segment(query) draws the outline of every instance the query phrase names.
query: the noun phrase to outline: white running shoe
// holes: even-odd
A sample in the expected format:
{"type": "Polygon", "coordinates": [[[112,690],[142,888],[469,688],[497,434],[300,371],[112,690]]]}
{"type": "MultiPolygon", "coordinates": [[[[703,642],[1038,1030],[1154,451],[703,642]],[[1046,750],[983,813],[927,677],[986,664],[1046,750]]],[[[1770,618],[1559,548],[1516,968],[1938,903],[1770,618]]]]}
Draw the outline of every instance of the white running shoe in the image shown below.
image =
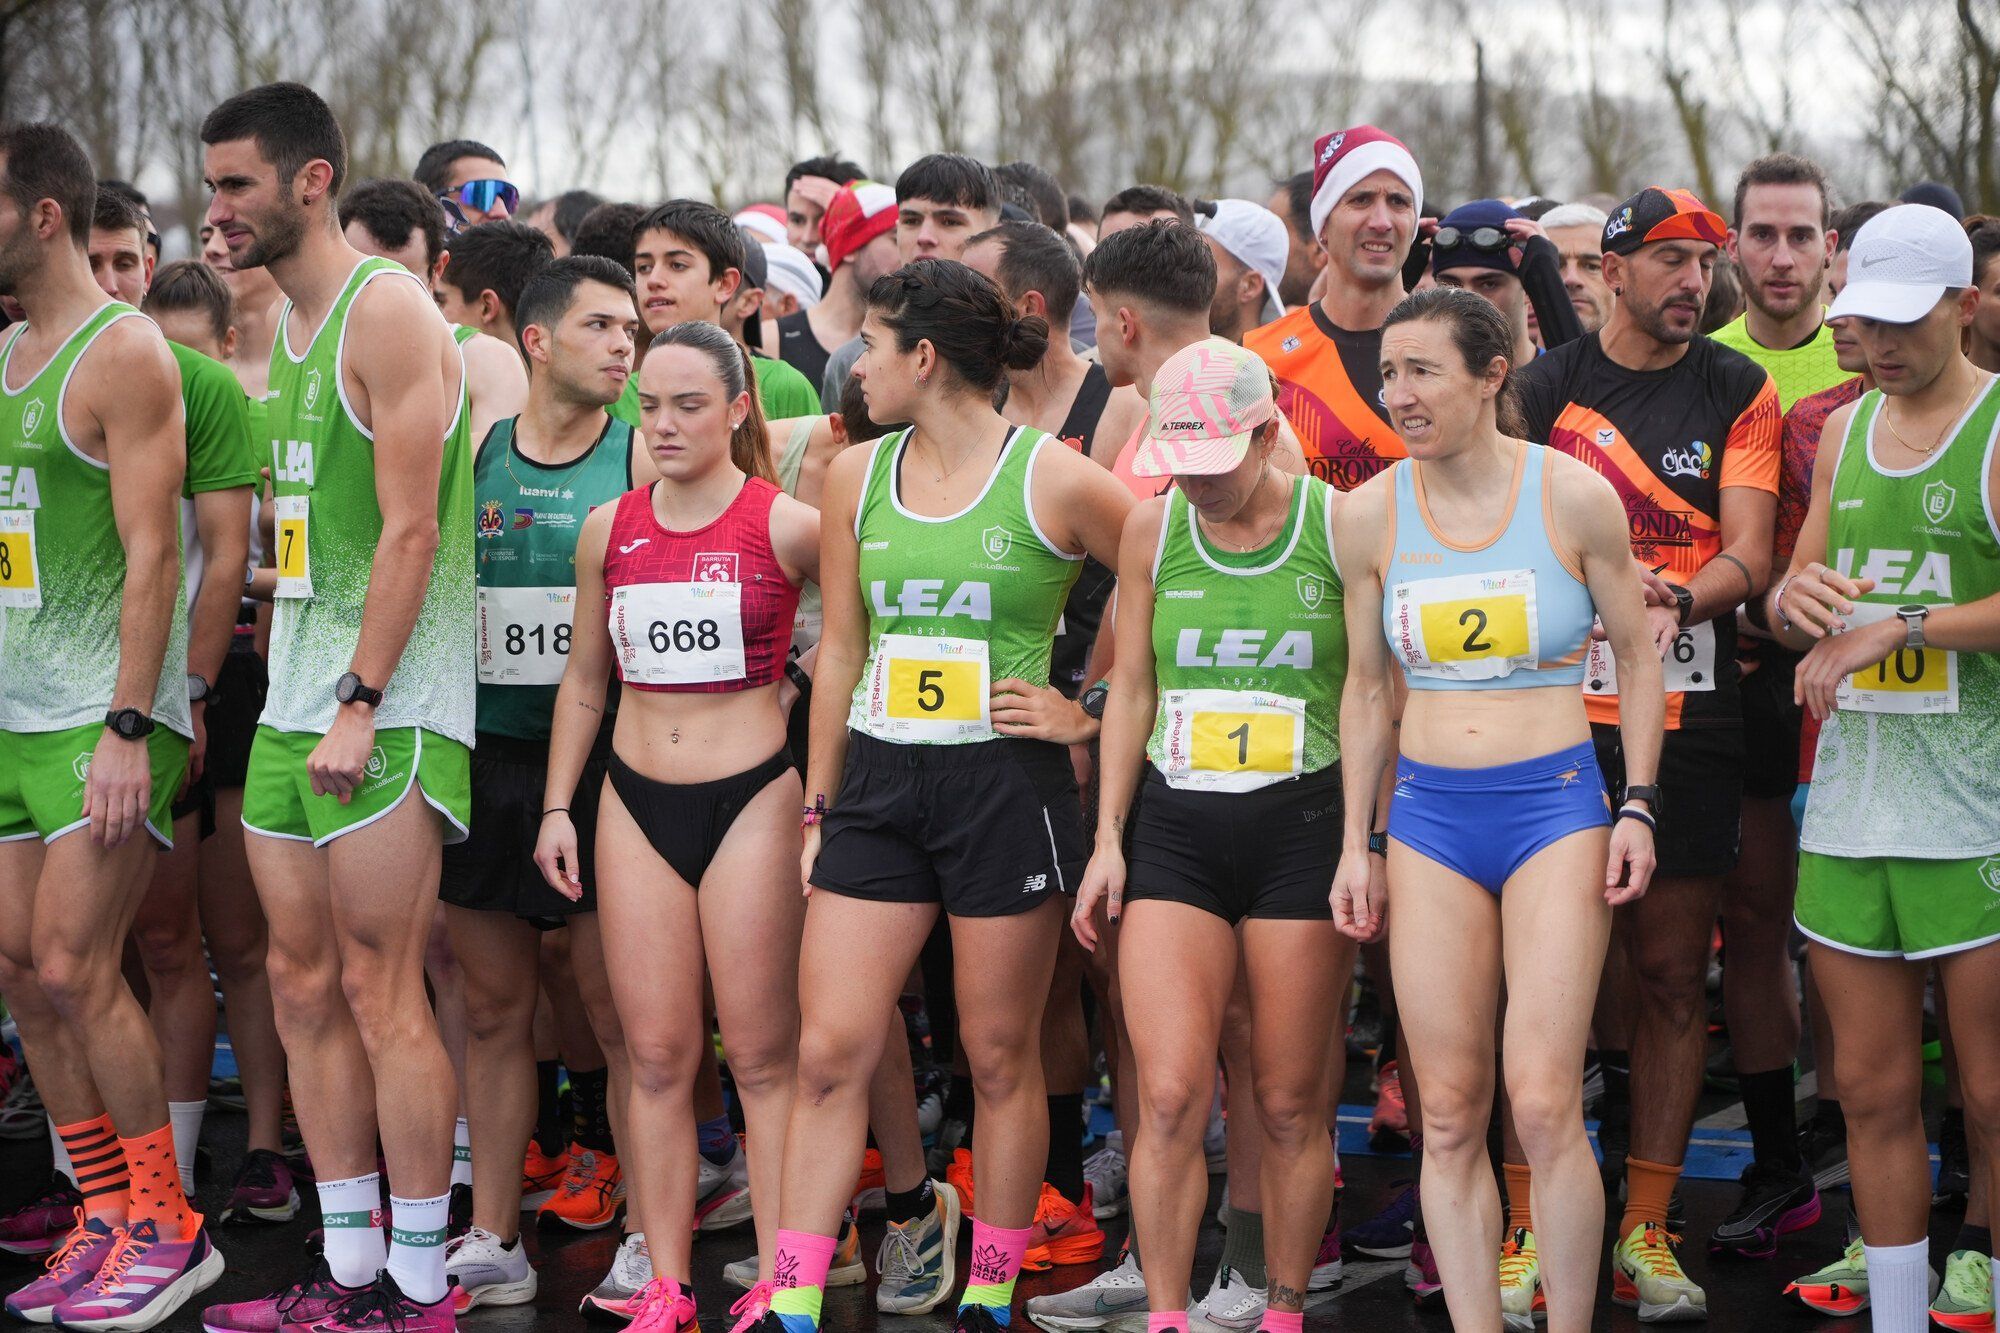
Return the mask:
{"type": "Polygon", "coordinates": [[[1026,1312],[1031,1323],[1048,1333],[1146,1333],[1148,1301],[1145,1280],[1136,1261],[1127,1250],[1116,1267],[1067,1292],[1031,1298],[1026,1305],[1026,1312]]]}
{"type": "Polygon", "coordinates": [[[718,1165],[698,1153],[698,1177],[695,1228],[696,1232],[710,1232],[738,1226],[753,1220],[745,1149],[739,1140],[728,1163],[718,1165]]]}
{"type": "Polygon", "coordinates": [[[1225,1265],[1218,1270],[1212,1287],[1190,1310],[1190,1333],[1213,1333],[1216,1329],[1228,1333],[1246,1333],[1259,1327],[1267,1307],[1267,1289],[1248,1285],[1235,1270],[1225,1265]]]}
{"type": "Polygon", "coordinates": [[[447,1278],[455,1279],[454,1310],[460,1314],[480,1305],[515,1305],[533,1302],[538,1292],[538,1278],[518,1235],[511,1245],[501,1242],[495,1234],[476,1226],[449,1244],[446,1265],[447,1278]]]}
{"type": "Polygon", "coordinates": [[[1094,1216],[1099,1219],[1110,1218],[1126,1211],[1129,1205],[1128,1163],[1122,1145],[1109,1142],[1089,1157],[1084,1164],[1084,1177],[1092,1192],[1094,1216]]]}

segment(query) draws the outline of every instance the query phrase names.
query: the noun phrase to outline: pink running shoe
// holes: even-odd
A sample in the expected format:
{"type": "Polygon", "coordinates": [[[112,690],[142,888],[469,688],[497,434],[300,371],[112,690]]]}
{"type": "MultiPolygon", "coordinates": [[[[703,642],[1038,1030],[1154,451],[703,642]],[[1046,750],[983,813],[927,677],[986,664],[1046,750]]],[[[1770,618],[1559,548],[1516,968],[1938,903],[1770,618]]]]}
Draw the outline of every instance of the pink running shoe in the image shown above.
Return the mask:
{"type": "Polygon", "coordinates": [[[9,1295],[4,1302],[7,1314],[25,1322],[49,1324],[57,1307],[81,1290],[91,1281],[117,1244],[118,1234],[97,1220],[86,1220],[80,1207],[72,1213],[73,1225],[62,1243],[46,1261],[44,1273],[9,1295]]]}
{"type": "Polygon", "coordinates": [[[775,1284],[768,1282],[759,1282],[731,1306],[729,1314],[737,1320],[732,1326],[731,1333],[750,1333],[769,1310],[775,1284]]]}
{"type": "Polygon", "coordinates": [[[363,1289],[345,1287],[333,1280],[324,1261],[319,1259],[305,1277],[265,1297],[248,1301],[210,1306],[202,1313],[205,1333],[299,1333],[329,1316],[334,1305],[363,1289]]]}
{"type": "Polygon", "coordinates": [[[367,1287],[353,1293],[336,1302],[328,1316],[310,1327],[314,1333],[457,1333],[453,1296],[450,1290],[434,1304],[419,1303],[402,1292],[393,1277],[385,1270],[367,1287]]]}
{"type": "Polygon", "coordinates": [[[155,1222],[149,1218],[129,1225],[90,1282],[53,1311],[58,1326],[81,1333],[125,1333],[152,1328],[172,1317],[187,1301],[216,1282],[224,1272],[224,1260],[210,1240],[206,1226],[198,1227],[194,1235],[186,1240],[160,1238],[155,1222]]]}
{"type": "Polygon", "coordinates": [[[1340,1229],[1337,1219],[1331,1228],[1324,1233],[1308,1280],[1308,1292],[1315,1293],[1336,1290],[1342,1285],[1344,1269],[1340,1229]]]}
{"type": "Polygon", "coordinates": [[[59,1172],[52,1172],[50,1181],[42,1192],[0,1218],[0,1251],[27,1257],[46,1255],[59,1247],[76,1227],[75,1216],[84,1201],[74,1184],[59,1172]]]}
{"type": "Polygon", "coordinates": [[[671,1278],[655,1278],[640,1295],[638,1311],[627,1328],[629,1333],[699,1333],[694,1300],[671,1278]]]}
{"type": "Polygon", "coordinates": [[[1442,1284],[1432,1249],[1427,1240],[1415,1240],[1404,1273],[1405,1284],[1419,1304],[1429,1304],[1442,1294],[1442,1284]]]}

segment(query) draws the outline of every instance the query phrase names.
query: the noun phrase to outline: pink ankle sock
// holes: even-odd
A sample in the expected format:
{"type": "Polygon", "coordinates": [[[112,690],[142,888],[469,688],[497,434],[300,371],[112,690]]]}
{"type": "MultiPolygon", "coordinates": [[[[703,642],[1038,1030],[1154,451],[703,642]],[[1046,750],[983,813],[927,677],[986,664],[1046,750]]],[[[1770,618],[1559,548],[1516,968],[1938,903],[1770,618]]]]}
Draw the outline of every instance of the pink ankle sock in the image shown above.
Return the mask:
{"type": "Polygon", "coordinates": [[[1283,1311],[1266,1309],[1260,1324],[1260,1333],[1302,1333],[1303,1325],[1303,1313],[1299,1311],[1283,1311]]]}
{"type": "Polygon", "coordinates": [[[1181,1333],[1188,1328],[1190,1322],[1186,1311],[1177,1311],[1163,1312],[1149,1311],[1147,1322],[1147,1333],[1181,1333]]]}
{"type": "Polygon", "coordinates": [[[810,1316],[817,1325],[826,1280],[836,1247],[836,1237],[779,1230],[774,1258],[774,1288],[770,1307],[779,1313],[810,1316]]]}

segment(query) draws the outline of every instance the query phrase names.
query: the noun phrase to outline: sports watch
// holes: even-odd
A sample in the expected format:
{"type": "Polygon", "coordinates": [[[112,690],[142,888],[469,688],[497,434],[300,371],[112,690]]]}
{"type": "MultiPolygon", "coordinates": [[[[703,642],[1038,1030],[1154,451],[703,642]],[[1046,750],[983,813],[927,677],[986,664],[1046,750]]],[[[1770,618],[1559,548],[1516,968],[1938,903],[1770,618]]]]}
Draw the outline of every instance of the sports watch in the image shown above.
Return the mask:
{"type": "Polygon", "coordinates": [[[350,671],[343,674],[337,681],[335,695],[337,703],[344,705],[356,702],[378,707],[383,697],[383,691],[367,687],[356,673],[350,671]]]}
{"type": "Polygon", "coordinates": [[[1386,857],[1388,849],[1388,836],[1385,830],[1378,832],[1369,832],[1367,843],[1367,849],[1369,853],[1386,857]]]}
{"type": "Polygon", "coordinates": [[[1928,606],[1911,604],[1897,607],[1895,614],[1906,625],[1906,638],[1904,646],[1911,648],[1923,648],[1926,644],[1924,625],[1930,609],[1928,606]]]}
{"type": "Polygon", "coordinates": [[[1668,587],[1675,597],[1678,622],[1682,627],[1686,627],[1694,605],[1694,596],[1690,590],[1683,586],[1669,583],[1668,587]]]}
{"type": "Polygon", "coordinates": [[[201,702],[208,699],[211,693],[211,687],[206,678],[197,673],[190,672],[186,675],[189,703],[201,702]]]}
{"type": "Polygon", "coordinates": [[[1634,801],[1642,801],[1657,816],[1660,812],[1660,789],[1657,785],[1641,784],[1628,784],[1623,790],[1620,802],[1621,806],[1634,801]]]}
{"type": "Polygon", "coordinates": [[[1078,703],[1084,713],[1095,721],[1102,721],[1108,698],[1108,682],[1100,680],[1084,690],[1078,698],[1078,703]]]}
{"type": "Polygon", "coordinates": [[[108,711],[105,720],[105,726],[120,738],[131,740],[142,739],[150,735],[157,728],[154,720],[137,709],[130,707],[108,711]]]}

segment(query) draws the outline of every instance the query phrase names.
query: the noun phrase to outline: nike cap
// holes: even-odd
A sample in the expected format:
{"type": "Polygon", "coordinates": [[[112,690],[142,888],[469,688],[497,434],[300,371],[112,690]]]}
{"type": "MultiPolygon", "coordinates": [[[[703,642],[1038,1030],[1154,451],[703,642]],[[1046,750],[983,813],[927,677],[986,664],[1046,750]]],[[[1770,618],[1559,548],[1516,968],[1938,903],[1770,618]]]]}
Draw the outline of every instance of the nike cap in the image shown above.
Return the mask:
{"type": "Polygon", "coordinates": [[[1833,303],[1827,318],[1860,317],[1896,325],[1919,321],[1934,308],[1948,290],[1972,286],[1974,263],[1972,244],[1962,224],[1944,210],[1924,204],[1903,204],[1886,209],[1860,227],[1849,253],[1848,282],[1833,303]]]}
{"type": "Polygon", "coordinates": [[[1275,213],[1250,200],[1225,198],[1212,201],[1212,212],[1197,212],[1195,226],[1245,267],[1263,276],[1265,297],[1260,319],[1267,324],[1287,313],[1278,293],[1288,261],[1290,242],[1284,222],[1275,213]]]}

